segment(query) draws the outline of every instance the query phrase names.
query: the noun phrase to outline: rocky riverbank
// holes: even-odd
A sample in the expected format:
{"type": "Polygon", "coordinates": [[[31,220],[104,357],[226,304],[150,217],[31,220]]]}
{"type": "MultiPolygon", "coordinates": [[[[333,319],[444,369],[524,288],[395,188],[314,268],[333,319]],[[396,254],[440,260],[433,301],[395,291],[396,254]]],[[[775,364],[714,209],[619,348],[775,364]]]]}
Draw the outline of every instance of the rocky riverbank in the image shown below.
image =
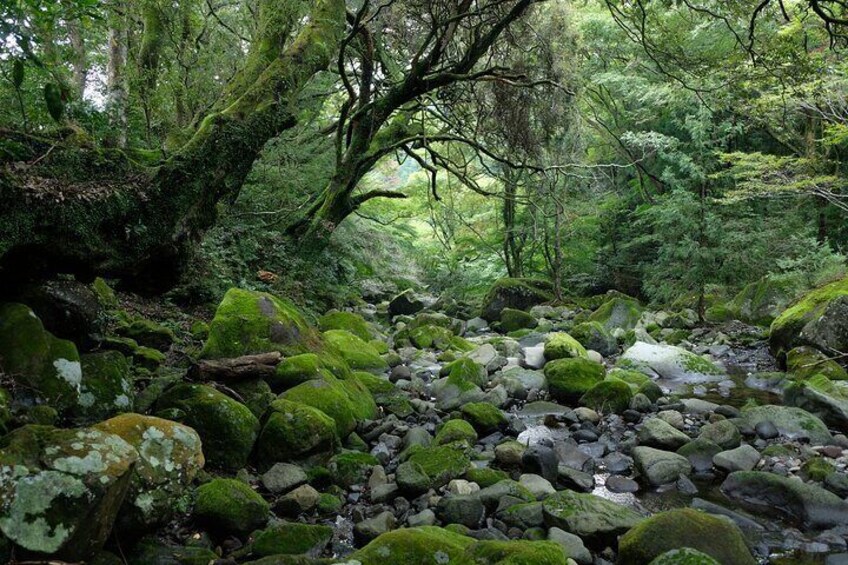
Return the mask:
{"type": "Polygon", "coordinates": [[[0,526],[4,556],[20,560],[49,558],[97,563],[376,563],[643,564],[848,563],[848,376],[836,357],[848,348],[844,280],[815,291],[777,317],[770,329],[732,321],[702,325],[693,311],[654,311],[616,292],[552,307],[549,292],[534,281],[504,280],[493,287],[481,311],[408,291],[382,304],[330,312],[311,322],[285,298],[240,289],[229,290],[209,324],[189,318],[171,324],[128,314],[103,282],[0,306],[0,356],[3,378],[1,422],[8,433],[0,442],[0,526]]]}

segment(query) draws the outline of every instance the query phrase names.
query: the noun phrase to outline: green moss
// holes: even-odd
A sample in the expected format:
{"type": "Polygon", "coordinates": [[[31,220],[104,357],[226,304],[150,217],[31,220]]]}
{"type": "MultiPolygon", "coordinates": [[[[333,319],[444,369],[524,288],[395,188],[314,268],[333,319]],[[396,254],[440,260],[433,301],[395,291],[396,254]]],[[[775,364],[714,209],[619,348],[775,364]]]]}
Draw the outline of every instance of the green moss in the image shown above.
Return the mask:
{"type": "Polygon", "coordinates": [[[394,384],[384,377],[379,377],[367,372],[359,371],[353,373],[357,379],[373,394],[386,393],[390,393],[396,390],[394,384]]]}
{"type": "Polygon", "coordinates": [[[809,459],[802,464],[801,468],[801,472],[807,479],[819,482],[822,482],[829,475],[837,471],[833,463],[822,457],[818,456],[809,459]]]}
{"type": "Polygon", "coordinates": [[[226,293],[210,325],[208,338],[201,353],[203,358],[226,358],[271,351],[278,351],[287,356],[291,356],[321,349],[321,340],[319,335],[307,322],[303,316],[290,301],[265,293],[232,288],[226,293]]]}
{"type": "Polygon", "coordinates": [[[624,565],[642,565],[651,561],[669,550],[687,547],[696,549],[711,556],[721,563],[730,563],[741,565],[753,565],[757,562],[753,558],[738,527],[731,522],[693,509],[685,508],[660,513],[642,521],[622,537],[619,544],[619,564],[624,565]]]}
{"type": "Polygon", "coordinates": [[[143,368],[153,371],[155,370],[166,361],[166,356],[161,352],[153,348],[143,346],[139,346],[132,352],[132,356],[134,364],[143,368]]]}
{"type": "Polygon", "coordinates": [[[444,327],[431,325],[425,325],[409,328],[399,333],[396,337],[396,341],[408,340],[410,344],[419,349],[454,350],[462,352],[474,350],[475,346],[463,338],[455,335],[452,330],[444,327]]]}
{"type": "Polygon", "coordinates": [[[770,328],[770,347],[773,354],[778,357],[783,355],[793,347],[799,335],[806,324],[822,315],[830,301],[841,296],[848,296],[848,277],[842,279],[816,289],[808,293],[788,308],[773,321],[770,328]]]}
{"type": "Polygon", "coordinates": [[[464,441],[473,446],[477,441],[478,437],[476,431],[468,422],[458,419],[452,419],[444,423],[436,434],[434,441],[435,445],[443,445],[459,441],[464,441]]]}
{"type": "Polygon", "coordinates": [[[703,552],[690,548],[671,549],[650,562],[650,565],[723,565],[703,552]]]}
{"type": "Polygon", "coordinates": [[[545,364],[544,373],[547,380],[549,393],[556,400],[567,402],[575,402],[592,387],[604,380],[605,372],[603,365],[584,358],[583,357],[558,359],[545,364]]]}
{"type": "Polygon", "coordinates": [[[194,515],[197,520],[211,530],[217,533],[245,535],[266,524],[270,515],[270,508],[267,502],[246,484],[240,481],[232,479],[214,479],[198,488],[194,511],[194,515]]]}
{"type": "Polygon", "coordinates": [[[516,339],[520,339],[525,337],[533,333],[533,330],[525,328],[517,330],[508,332],[506,335],[511,338],[516,339]]]}
{"type": "Polygon", "coordinates": [[[544,356],[547,361],[569,358],[586,358],[587,354],[586,350],[578,341],[568,334],[563,332],[558,332],[549,335],[544,346],[544,356]]]}
{"type": "Polygon", "coordinates": [[[320,358],[317,354],[311,353],[306,353],[285,358],[278,364],[273,377],[269,379],[269,383],[274,391],[281,391],[286,390],[309,380],[321,377],[321,369],[327,368],[320,358]]]}
{"type": "Polygon", "coordinates": [[[252,554],[261,557],[275,555],[293,555],[302,554],[317,555],[327,544],[333,536],[333,530],[330,526],[285,522],[280,524],[276,524],[256,534],[252,547],[252,554]]]}
{"type": "Polygon", "coordinates": [[[256,417],[247,407],[213,388],[205,385],[182,383],[169,388],[158,400],[155,407],[160,411],[178,409],[183,415],[181,421],[197,431],[203,443],[203,450],[209,464],[214,467],[235,471],[244,466],[253,448],[260,426],[256,417]]]}
{"type": "Polygon", "coordinates": [[[408,459],[409,462],[415,465],[419,465],[421,469],[431,481],[431,487],[437,487],[446,484],[452,479],[462,477],[470,465],[470,461],[465,452],[465,443],[454,443],[449,445],[425,447],[413,450],[408,459]]]}
{"type": "Polygon", "coordinates": [[[467,549],[466,554],[471,563],[483,565],[493,564],[506,565],[566,565],[567,558],[561,545],[551,541],[539,541],[517,540],[506,541],[492,540],[485,540],[478,542],[467,549]]]}
{"type": "Polygon", "coordinates": [[[116,308],[118,305],[118,300],[114,291],[104,279],[100,277],[98,277],[92,282],[91,287],[101,305],[106,308],[116,308]]]}
{"type": "Polygon", "coordinates": [[[594,350],[604,355],[608,355],[615,350],[617,344],[615,339],[604,325],[597,321],[589,321],[575,325],[570,331],[571,336],[579,342],[584,348],[594,350]]]}
{"type": "Polygon", "coordinates": [[[807,379],[817,374],[821,374],[832,380],[848,380],[848,372],[840,365],[812,347],[804,346],[792,348],[788,353],[786,361],[787,371],[793,374],[796,378],[807,379]]]}
{"type": "Polygon", "coordinates": [[[115,414],[133,411],[134,392],[129,373],[129,366],[125,357],[117,351],[104,351],[81,356],[82,379],[78,404],[73,411],[75,417],[84,421],[92,421],[101,420],[115,414]]]}
{"type": "Polygon", "coordinates": [[[439,565],[454,564],[461,565],[465,562],[464,551],[475,542],[470,538],[438,527],[427,526],[390,531],[380,536],[363,548],[349,556],[363,565],[385,565],[391,563],[410,565],[439,565]]]}
{"type": "Polygon", "coordinates": [[[598,411],[605,413],[620,413],[627,409],[633,396],[633,389],[626,383],[616,378],[610,378],[598,383],[588,390],[580,399],[581,405],[586,406],[598,411]]]}
{"type": "Polygon", "coordinates": [[[324,515],[337,515],[343,506],[343,502],[342,499],[335,495],[328,493],[322,493],[319,497],[317,507],[319,514],[324,515]]]}
{"type": "Polygon", "coordinates": [[[626,330],[633,329],[636,325],[642,314],[643,309],[637,301],[629,298],[615,297],[605,303],[589,316],[589,321],[593,321],[601,323],[606,329],[611,331],[617,328],[621,328],[626,330]]]}
{"type": "Polygon", "coordinates": [[[229,387],[240,397],[244,404],[257,418],[261,418],[270,404],[275,400],[276,396],[266,381],[257,378],[237,381],[229,384],[229,387]]]}
{"type": "Polygon", "coordinates": [[[480,387],[486,385],[486,373],[484,368],[469,358],[461,358],[443,367],[448,374],[448,384],[454,385],[458,387],[460,391],[472,390],[475,386],[480,387]]]}
{"type": "Polygon", "coordinates": [[[367,342],[374,338],[373,333],[370,329],[368,324],[362,317],[357,314],[346,312],[337,311],[328,313],[318,318],[318,327],[323,332],[331,330],[344,330],[367,342]]]}
{"type": "Polygon", "coordinates": [[[503,308],[511,308],[521,310],[525,310],[535,305],[553,301],[552,287],[549,282],[537,279],[525,278],[502,278],[495,282],[489,290],[483,301],[481,316],[489,322],[497,321],[503,308]]]}
{"type": "Polygon", "coordinates": [[[340,438],[345,437],[354,430],[359,421],[375,418],[377,409],[373,398],[364,385],[353,376],[348,379],[342,380],[337,379],[327,371],[322,371],[322,378],[305,382],[284,392],[280,397],[316,408],[332,418],[335,423],[337,434],[340,438]]]}
{"type": "Polygon", "coordinates": [[[166,351],[176,339],[174,332],[168,328],[151,320],[143,319],[134,319],[127,324],[118,327],[117,332],[124,337],[132,339],[141,345],[153,348],[162,351],[166,351]]]}
{"type": "Polygon", "coordinates": [[[503,480],[509,479],[509,475],[504,471],[487,467],[483,468],[473,467],[467,471],[465,476],[466,480],[478,484],[482,489],[495,484],[503,480]]]}
{"type": "Polygon", "coordinates": [[[328,465],[328,469],[333,480],[338,486],[347,488],[351,486],[365,483],[374,466],[379,465],[379,461],[372,455],[368,453],[351,452],[335,455],[330,461],[328,465]]]}
{"type": "Polygon", "coordinates": [[[505,308],[501,311],[500,318],[500,329],[504,332],[512,332],[517,330],[534,328],[538,325],[538,321],[530,314],[521,310],[517,310],[512,308],[505,308]]]}
{"type": "Polygon", "coordinates": [[[338,443],[335,421],[323,412],[312,407],[283,399],[278,399],[269,406],[269,414],[256,443],[258,461],[264,469],[278,462],[285,462],[303,459],[313,455],[332,453],[338,443]]]}
{"type": "Polygon", "coordinates": [[[351,333],[343,330],[331,330],[324,332],[323,336],[328,348],[334,350],[352,369],[380,373],[388,369],[387,363],[373,347],[363,340],[351,333]]]}
{"type": "Polygon", "coordinates": [[[10,303],[0,306],[0,363],[5,373],[21,384],[23,393],[37,396],[62,411],[75,407],[78,401],[82,376],[82,372],[79,355],[73,343],[55,337],[45,330],[41,322],[31,309],[21,304],[10,303]]]}
{"type": "Polygon", "coordinates": [[[469,420],[476,430],[482,433],[490,433],[506,425],[507,421],[506,417],[500,409],[487,402],[476,402],[474,403],[466,403],[461,408],[462,415],[469,420]]]}
{"type": "Polygon", "coordinates": [[[543,507],[545,522],[549,527],[555,526],[579,536],[589,543],[601,541],[605,543],[636,525],[643,518],[630,508],[591,494],[565,490],[558,492],[544,500],[543,507]]]}

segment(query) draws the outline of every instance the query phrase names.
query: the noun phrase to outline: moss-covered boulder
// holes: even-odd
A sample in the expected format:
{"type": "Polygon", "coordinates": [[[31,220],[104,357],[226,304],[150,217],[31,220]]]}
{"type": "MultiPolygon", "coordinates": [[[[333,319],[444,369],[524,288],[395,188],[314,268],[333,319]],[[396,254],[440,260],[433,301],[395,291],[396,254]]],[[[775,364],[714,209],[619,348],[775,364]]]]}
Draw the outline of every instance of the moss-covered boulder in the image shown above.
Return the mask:
{"type": "Polygon", "coordinates": [[[272,525],[256,534],[251,546],[252,556],[263,557],[278,555],[304,555],[317,558],[332,538],[334,530],[329,526],[314,524],[307,524],[291,522],[283,522],[272,525]]]}
{"type": "Polygon", "coordinates": [[[730,474],[721,485],[721,491],[729,498],[743,504],[747,509],[767,515],[779,514],[790,521],[800,524],[806,529],[826,529],[844,525],[848,520],[848,503],[836,495],[818,486],[795,479],[761,471],[737,471],[730,474]]]}
{"type": "Polygon", "coordinates": [[[487,373],[484,367],[469,358],[461,358],[443,367],[442,372],[447,374],[446,378],[437,382],[433,388],[438,407],[443,410],[452,410],[469,401],[479,401],[484,397],[481,388],[487,381],[487,373]]]}
{"type": "MultiPolygon", "coordinates": [[[[126,565],[207,565],[221,557],[207,546],[202,544],[192,545],[190,541],[187,545],[180,545],[165,541],[159,536],[151,534],[136,543],[126,557],[126,561],[119,560],[119,563],[126,563],[126,565]]],[[[93,561],[90,565],[101,565],[93,561]]],[[[103,565],[114,565],[108,562],[103,565]]]]}
{"type": "Polygon", "coordinates": [[[579,401],[581,405],[586,406],[600,412],[607,413],[621,413],[628,408],[633,397],[633,390],[630,385],[623,381],[614,377],[610,377],[594,385],[581,396],[579,401]]]}
{"type": "Polygon", "coordinates": [[[437,488],[446,484],[453,479],[462,477],[470,466],[470,460],[466,452],[467,444],[460,442],[454,444],[412,448],[406,462],[417,468],[426,475],[428,481],[427,488],[437,488]]]}
{"type": "Polygon", "coordinates": [[[530,314],[524,311],[511,308],[505,308],[501,311],[500,318],[500,331],[507,333],[523,329],[530,329],[535,328],[538,324],[538,320],[530,314]]]}
{"type": "Polygon", "coordinates": [[[82,378],[82,370],[78,351],[72,342],[56,338],[44,328],[43,324],[30,308],[22,304],[9,303],[0,305],[0,363],[5,373],[21,385],[21,394],[32,397],[37,401],[47,402],[61,412],[75,407],[78,403],[82,378]]]}
{"type": "Polygon", "coordinates": [[[98,421],[116,414],[133,411],[134,391],[127,359],[119,352],[106,350],[101,352],[81,355],[82,378],[78,403],[72,411],[74,418],[87,422],[98,421]]]}
{"type": "Polygon", "coordinates": [[[327,369],[326,365],[318,355],[314,353],[306,353],[285,358],[276,367],[274,376],[267,379],[268,383],[275,392],[281,392],[298,385],[309,380],[320,378],[322,369],[327,369]]]}
{"type": "Polygon", "coordinates": [[[714,381],[724,379],[724,371],[707,359],[679,347],[669,345],[651,344],[641,341],[637,341],[624,352],[617,365],[621,369],[639,371],[655,379],[660,378],[665,380],[692,383],[714,381]]]}
{"type": "Polygon", "coordinates": [[[802,379],[807,379],[815,375],[820,374],[831,380],[848,380],[848,372],[840,365],[835,361],[831,359],[817,349],[807,346],[800,346],[792,349],[787,353],[786,360],[786,364],[787,372],[792,373],[795,378],[802,379]]]}
{"type": "Polygon", "coordinates": [[[278,399],[271,404],[265,421],[256,443],[257,458],[261,468],[269,468],[275,463],[301,460],[316,456],[326,458],[334,451],[339,441],[334,420],[321,411],[313,407],[284,399],[278,399]]]}
{"type": "Polygon", "coordinates": [[[453,419],[445,422],[439,429],[434,439],[434,445],[444,445],[459,441],[464,441],[473,446],[477,441],[478,437],[477,433],[470,423],[464,420],[458,419],[453,419]]]}
{"type": "Polygon", "coordinates": [[[416,315],[414,319],[406,325],[410,328],[415,328],[423,326],[431,326],[442,327],[448,329],[453,333],[457,335],[461,334],[463,329],[463,325],[462,321],[439,312],[421,312],[416,315]]]}
{"type": "Polygon", "coordinates": [[[792,439],[806,438],[815,445],[825,444],[831,441],[832,437],[826,425],[817,417],[802,409],[796,407],[775,405],[745,407],[740,414],[741,423],[753,429],[761,422],[771,422],[783,436],[792,439]]]}
{"type": "Polygon", "coordinates": [[[193,514],[197,522],[216,534],[225,534],[246,535],[267,524],[270,514],[270,508],[267,502],[248,485],[235,479],[215,479],[197,488],[193,514]]]}
{"type": "Polygon", "coordinates": [[[598,322],[604,326],[609,331],[619,328],[626,330],[634,329],[642,314],[643,309],[639,303],[634,299],[617,296],[606,302],[602,305],[590,315],[588,321],[598,322]]]}
{"type": "Polygon", "coordinates": [[[446,564],[469,565],[464,553],[466,549],[476,542],[473,539],[432,525],[391,531],[381,535],[359,550],[352,554],[350,558],[359,562],[363,565],[384,565],[391,563],[410,565],[435,565],[446,564]]]}
{"type": "Polygon", "coordinates": [[[411,326],[398,333],[395,337],[396,344],[405,342],[419,349],[434,349],[444,351],[452,351],[465,352],[473,350],[475,346],[466,340],[454,334],[453,330],[449,328],[440,326],[426,324],[428,325],[411,326]]]}
{"type": "Polygon", "coordinates": [[[775,319],[770,328],[769,341],[771,352],[781,360],[789,350],[800,345],[809,345],[827,353],[837,351],[848,351],[848,276],[811,291],[795,302],[775,319]]]}
{"type": "Polygon", "coordinates": [[[508,422],[506,417],[500,409],[487,402],[474,402],[464,404],[461,408],[462,415],[472,424],[475,429],[484,434],[491,433],[506,426],[508,422]]]}
{"type": "Polygon", "coordinates": [[[243,403],[258,419],[263,416],[271,402],[275,400],[277,396],[272,390],[270,386],[265,380],[257,378],[239,380],[229,384],[229,388],[236,393],[243,403]]]}
{"type": "Polygon", "coordinates": [[[848,430],[848,380],[832,381],[820,373],[804,381],[791,383],[784,391],[784,401],[787,405],[799,408],[815,416],[836,429],[848,430]]]}
{"type": "Polygon", "coordinates": [[[354,485],[361,485],[368,479],[374,466],[378,465],[379,461],[372,455],[368,453],[352,452],[346,452],[335,455],[330,461],[327,466],[333,481],[337,485],[341,487],[348,488],[354,485]]]}
{"type": "Polygon", "coordinates": [[[565,490],[557,493],[547,498],[543,503],[543,511],[546,524],[550,527],[556,527],[580,537],[588,544],[602,544],[612,542],[618,536],[636,525],[642,518],[639,514],[627,507],[594,495],[565,490]]]}
{"type": "Polygon", "coordinates": [[[497,564],[506,565],[567,565],[568,559],[561,545],[551,541],[532,540],[482,540],[468,547],[465,554],[472,564],[479,565],[497,564]]]}
{"type": "Polygon", "coordinates": [[[367,388],[353,375],[344,380],[338,379],[328,372],[324,370],[320,379],[316,379],[305,382],[284,392],[280,397],[295,402],[316,408],[332,418],[335,423],[337,434],[340,438],[344,438],[354,430],[358,422],[376,417],[377,408],[374,400],[367,388]]]}
{"type": "Polygon", "coordinates": [[[796,297],[801,284],[797,281],[786,277],[775,277],[767,275],[745,286],[733,299],[728,306],[734,314],[733,318],[743,321],[750,324],[768,327],[786,308],[796,297]]]}
{"type": "Polygon", "coordinates": [[[209,465],[220,469],[234,471],[244,466],[252,450],[260,428],[259,421],[246,406],[213,388],[208,385],[180,383],[165,391],[159,398],[156,404],[156,409],[159,413],[164,411],[195,430],[199,435],[203,443],[203,452],[209,465]]]}
{"type": "Polygon", "coordinates": [[[649,565],[724,565],[707,554],[692,548],[681,548],[671,550],[664,553],[651,561],[649,565]]]}
{"type": "Polygon", "coordinates": [[[587,358],[587,353],[584,347],[575,339],[569,334],[562,332],[557,332],[549,335],[546,340],[544,346],[544,356],[547,361],[569,358],[587,358]]]}
{"type": "Polygon", "coordinates": [[[756,561],[748,549],[741,531],[732,521],[689,508],[684,508],[659,513],[642,521],[626,533],[619,541],[619,565],[642,565],[649,562],[670,550],[687,547],[699,550],[713,557],[720,563],[739,565],[754,565],[756,561]]]}
{"type": "Polygon", "coordinates": [[[117,305],[101,294],[97,289],[111,291],[105,283],[89,285],[75,280],[65,279],[53,279],[30,285],[15,299],[31,308],[42,322],[47,330],[58,338],[73,341],[81,351],[87,351],[96,346],[104,331],[108,317],[107,308],[113,308],[117,305]]]}
{"type": "Polygon", "coordinates": [[[595,321],[588,321],[575,325],[570,331],[570,335],[580,343],[584,348],[596,351],[602,355],[606,356],[614,354],[617,350],[617,342],[610,332],[601,322],[595,321]]]}
{"type": "Polygon", "coordinates": [[[372,340],[375,336],[375,332],[373,332],[368,323],[359,315],[351,312],[335,311],[331,311],[318,318],[318,327],[323,333],[332,330],[343,330],[351,333],[366,342],[372,340]]]}
{"type": "Polygon", "coordinates": [[[137,318],[119,326],[116,330],[118,334],[124,337],[132,339],[142,346],[149,347],[161,351],[167,351],[176,340],[176,336],[172,330],[162,325],[151,320],[141,318],[137,318]]]}
{"type": "Polygon", "coordinates": [[[374,347],[350,332],[343,330],[330,330],[324,332],[323,336],[328,348],[337,353],[352,369],[380,373],[388,370],[388,365],[374,347]]]}
{"type": "Polygon", "coordinates": [[[483,301],[481,317],[490,322],[498,321],[504,308],[510,308],[518,310],[527,310],[533,306],[553,300],[552,286],[549,282],[530,278],[502,278],[495,282],[489,290],[483,301]]]}
{"type": "Polygon", "coordinates": [[[135,448],[140,457],[133,469],[130,487],[121,510],[118,525],[127,535],[167,522],[179,507],[181,502],[188,499],[187,489],[205,462],[199,435],[190,427],[164,419],[137,414],[122,414],[96,425],[97,429],[116,435],[135,448]]]}
{"type": "Polygon", "coordinates": [[[605,377],[605,370],[602,364],[581,357],[558,359],[545,364],[544,373],[547,380],[549,393],[554,399],[564,402],[576,402],[595,385],[603,381],[605,377]]]}
{"type": "Polygon", "coordinates": [[[265,293],[233,288],[228,291],[221,302],[209,327],[209,336],[201,353],[203,358],[230,358],[249,354],[278,351],[287,356],[321,350],[321,338],[317,331],[309,325],[298,309],[288,300],[265,293]]]}
{"type": "Polygon", "coordinates": [[[101,548],[109,535],[130,483],[133,467],[139,456],[134,448],[118,436],[91,428],[65,429],[30,425],[18,429],[0,439],[0,532],[20,549],[19,556],[32,554],[70,561],[78,561],[88,558],[101,548]]]}

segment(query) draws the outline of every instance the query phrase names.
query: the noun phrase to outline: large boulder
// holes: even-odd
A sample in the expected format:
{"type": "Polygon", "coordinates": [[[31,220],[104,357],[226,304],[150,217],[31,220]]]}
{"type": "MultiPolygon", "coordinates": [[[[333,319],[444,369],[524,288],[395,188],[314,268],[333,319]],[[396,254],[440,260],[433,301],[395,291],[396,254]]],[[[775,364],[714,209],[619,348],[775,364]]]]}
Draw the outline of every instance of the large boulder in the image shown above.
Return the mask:
{"type": "Polygon", "coordinates": [[[589,316],[589,321],[599,322],[609,331],[616,329],[630,330],[635,328],[644,310],[636,300],[624,297],[618,296],[606,302],[602,305],[589,316]]]}
{"type": "Polygon", "coordinates": [[[617,352],[617,342],[615,338],[605,326],[601,322],[595,321],[589,321],[575,325],[570,331],[571,334],[584,348],[596,351],[604,356],[608,356],[617,352]]]}
{"type": "Polygon", "coordinates": [[[848,277],[842,279],[821,287],[809,292],[778,316],[771,325],[769,341],[771,352],[781,360],[791,348],[803,345],[812,346],[826,353],[835,353],[848,351],[848,277]]]}
{"type": "Polygon", "coordinates": [[[5,373],[21,384],[21,393],[35,401],[44,401],[61,411],[76,407],[79,399],[82,374],[80,359],[76,346],[71,342],[57,338],[47,331],[40,320],[31,309],[24,305],[15,303],[0,304],[0,363],[5,373]]]}
{"type": "Polygon", "coordinates": [[[650,344],[642,341],[638,341],[625,351],[618,363],[618,367],[625,369],[639,371],[653,378],[690,384],[700,382],[720,380],[724,377],[724,372],[714,364],[706,359],[679,347],[668,345],[650,344]]]}
{"type": "Polygon", "coordinates": [[[31,425],[17,429],[0,440],[0,530],[5,537],[21,549],[23,554],[33,554],[71,561],[80,561],[93,555],[107,539],[130,484],[133,468],[138,458],[136,450],[118,436],[91,428],[67,429],[31,425]]]}
{"type": "Polygon", "coordinates": [[[622,413],[628,408],[634,395],[633,388],[627,383],[615,377],[609,377],[604,380],[594,385],[582,395],[579,402],[583,406],[588,407],[596,411],[606,413],[622,413]]]}
{"type": "Polygon", "coordinates": [[[268,503],[248,485],[235,479],[214,479],[198,488],[194,510],[194,515],[198,522],[215,533],[224,534],[246,535],[255,530],[264,526],[268,521],[270,514],[270,508],[268,503]]]}
{"type": "Polygon", "coordinates": [[[205,462],[199,435],[190,427],[164,419],[137,414],[122,414],[94,426],[99,430],[116,435],[134,447],[140,456],[133,470],[129,491],[122,507],[118,523],[122,531],[129,534],[167,522],[173,515],[181,499],[186,501],[189,486],[205,462]]]}
{"type": "Polygon", "coordinates": [[[569,358],[587,358],[587,353],[584,347],[574,338],[568,334],[563,332],[556,332],[551,334],[546,338],[544,346],[544,358],[548,361],[569,358]]]}
{"type": "Polygon", "coordinates": [[[73,280],[50,280],[26,289],[17,300],[29,306],[41,320],[47,330],[57,337],[73,341],[84,350],[88,350],[96,344],[104,329],[107,316],[105,305],[92,286],[73,280]]]}
{"type": "Polygon", "coordinates": [[[837,429],[848,430],[848,381],[832,381],[823,375],[816,375],[803,382],[795,382],[789,385],[784,391],[784,400],[787,404],[804,410],[818,417],[825,423],[837,429]]]}
{"type": "Polygon", "coordinates": [[[327,371],[323,371],[320,378],[307,381],[285,391],[279,397],[295,402],[316,408],[332,418],[336,425],[337,435],[341,438],[347,437],[356,427],[358,422],[374,418],[378,410],[371,394],[355,374],[345,379],[338,379],[327,371]]]}
{"type": "Polygon", "coordinates": [[[387,371],[389,366],[372,345],[350,332],[343,330],[327,330],[323,335],[327,347],[337,354],[348,364],[351,369],[379,373],[387,371]]]}
{"type": "Polygon", "coordinates": [[[421,311],[424,307],[424,303],[411,289],[407,289],[394,297],[389,303],[388,308],[389,317],[400,315],[411,315],[421,311]]]}
{"type": "Polygon", "coordinates": [[[550,283],[536,279],[522,278],[502,278],[495,282],[488,292],[483,301],[481,317],[491,323],[500,320],[501,312],[506,308],[518,310],[527,310],[533,306],[553,300],[552,288],[550,283]]]}
{"type": "Polygon", "coordinates": [[[776,405],[745,407],[740,413],[740,420],[743,425],[751,429],[764,422],[769,422],[775,426],[780,434],[790,439],[807,439],[815,445],[826,444],[833,438],[826,425],[816,416],[800,408],[776,405]]]}
{"type": "Polygon", "coordinates": [[[196,430],[203,443],[203,450],[207,463],[212,467],[232,471],[242,468],[247,462],[260,428],[259,421],[246,406],[207,385],[180,383],[165,391],[156,403],[157,413],[166,414],[196,430]]]}
{"type": "Polygon", "coordinates": [[[271,404],[265,421],[256,443],[257,458],[261,467],[268,468],[279,462],[295,461],[315,456],[326,459],[330,456],[339,442],[336,431],[336,425],[333,419],[316,408],[281,398],[271,404]]]}
{"type": "Polygon", "coordinates": [[[547,498],[543,503],[545,523],[550,527],[556,527],[580,537],[588,544],[599,545],[612,542],[618,536],[636,525],[642,518],[639,514],[627,507],[594,495],[565,490],[557,493],[547,498]]]}
{"type": "Polygon", "coordinates": [[[463,403],[480,401],[486,398],[481,388],[487,381],[487,373],[484,367],[465,356],[443,367],[442,371],[447,373],[446,377],[434,383],[433,390],[438,407],[442,410],[450,410],[460,407],[463,403]]]}
{"type": "MultiPolygon", "coordinates": [[[[424,480],[425,487],[422,492],[430,488],[437,488],[447,484],[450,480],[462,477],[471,465],[470,459],[466,453],[467,445],[463,442],[453,444],[413,448],[406,462],[402,464],[408,466],[405,470],[407,479],[414,478],[419,481],[424,480]],[[409,472],[412,469],[424,475],[423,479],[409,472]]],[[[398,485],[414,493],[415,489],[411,481],[401,479],[399,467],[398,474],[398,485]]]]}
{"type": "Polygon", "coordinates": [[[644,520],[626,533],[619,541],[618,565],[644,565],[670,550],[687,547],[702,551],[716,559],[719,563],[738,565],[755,565],[756,561],[752,556],[738,527],[729,519],[713,516],[700,511],[688,508],[683,508],[660,513],[644,520]]]}
{"type": "Polygon", "coordinates": [[[728,306],[737,319],[750,324],[762,326],[769,326],[786,308],[798,294],[799,282],[785,277],[775,277],[767,275],[747,285],[735,296],[728,306]]]}
{"type": "Polygon", "coordinates": [[[691,466],[689,460],[683,455],[646,446],[638,446],[633,449],[632,454],[636,468],[640,475],[652,486],[659,486],[676,481],[681,476],[688,476],[691,472],[691,466]]]}
{"type": "Polygon", "coordinates": [[[605,376],[605,369],[601,364],[582,357],[558,359],[547,363],[544,369],[544,374],[547,380],[548,389],[552,397],[557,400],[568,403],[576,402],[595,385],[603,381],[605,376]]]}
{"type": "Polygon", "coordinates": [[[374,333],[368,323],[360,315],[350,312],[336,311],[332,311],[325,314],[318,319],[318,327],[323,332],[331,330],[344,330],[353,334],[362,340],[369,341],[375,337],[374,333]]]}
{"type": "Polygon", "coordinates": [[[120,413],[133,411],[134,390],[127,359],[119,351],[108,350],[81,355],[82,378],[78,403],[72,412],[75,418],[88,422],[101,420],[120,413]]]}
{"type": "Polygon", "coordinates": [[[835,361],[817,349],[807,346],[800,346],[792,349],[786,355],[786,371],[793,374],[793,378],[800,379],[807,379],[816,375],[820,374],[832,380],[848,380],[848,371],[835,361]]]}
{"type": "Polygon", "coordinates": [[[538,320],[530,314],[524,311],[511,308],[505,308],[501,311],[500,318],[500,330],[505,333],[513,332],[518,330],[535,328],[538,324],[538,320]]]}
{"type": "Polygon", "coordinates": [[[258,353],[277,351],[289,356],[321,349],[321,338],[317,331],[309,325],[298,309],[288,300],[266,293],[232,288],[224,296],[209,327],[209,336],[200,355],[205,358],[229,358],[258,353]]]}
{"type": "Polygon", "coordinates": [[[759,471],[737,471],[728,475],[721,487],[722,492],[730,498],[743,504],[750,509],[765,514],[779,513],[789,520],[802,524],[806,529],[826,529],[844,525],[848,520],[848,503],[832,493],[820,487],[796,479],[759,471]]]}

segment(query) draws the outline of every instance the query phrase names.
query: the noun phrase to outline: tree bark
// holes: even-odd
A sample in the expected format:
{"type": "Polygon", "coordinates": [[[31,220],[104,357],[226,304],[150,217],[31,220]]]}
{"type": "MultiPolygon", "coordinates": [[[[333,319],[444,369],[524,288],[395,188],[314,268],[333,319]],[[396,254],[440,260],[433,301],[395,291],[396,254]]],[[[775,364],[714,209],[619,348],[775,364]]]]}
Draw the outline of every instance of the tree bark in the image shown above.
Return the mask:
{"type": "Polygon", "coordinates": [[[295,38],[230,105],[205,117],[190,140],[177,153],[157,166],[143,168],[127,159],[121,151],[102,152],[76,147],[55,147],[34,166],[19,175],[0,171],[0,280],[58,272],[74,273],[85,279],[99,274],[121,278],[127,286],[156,293],[173,286],[193,246],[216,219],[218,201],[237,194],[265,143],[296,123],[294,100],[313,75],[327,68],[337,50],[345,25],[344,0],[316,0],[308,21],[295,38]],[[75,176],[57,183],[56,178],[69,158],[75,163],[75,176]],[[36,189],[52,182],[48,195],[36,189]]]}
{"type": "Polygon", "coordinates": [[[228,359],[212,360],[204,360],[191,367],[189,371],[189,377],[200,380],[210,380],[226,382],[253,379],[266,379],[274,376],[276,368],[282,359],[280,352],[270,352],[261,354],[251,355],[228,359]]]}
{"type": "Polygon", "coordinates": [[[107,88],[105,105],[111,132],[110,142],[119,148],[125,148],[127,140],[127,88],[125,74],[127,52],[126,15],[126,6],[122,0],[115,0],[109,7],[107,81],[107,88]]]}

